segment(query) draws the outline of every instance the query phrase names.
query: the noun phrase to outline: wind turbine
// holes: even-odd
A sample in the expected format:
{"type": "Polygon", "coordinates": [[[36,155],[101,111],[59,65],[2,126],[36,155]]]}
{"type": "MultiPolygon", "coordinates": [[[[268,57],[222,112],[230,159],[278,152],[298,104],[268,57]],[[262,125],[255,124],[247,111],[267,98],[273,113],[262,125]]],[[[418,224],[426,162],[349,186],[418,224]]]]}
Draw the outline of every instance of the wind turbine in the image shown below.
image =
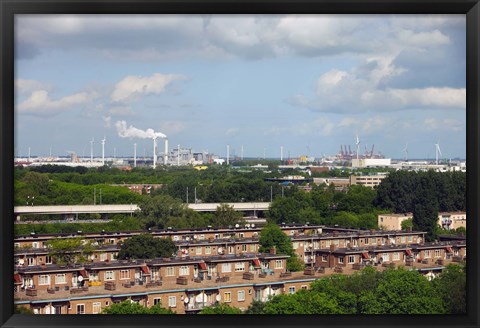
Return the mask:
{"type": "Polygon", "coordinates": [[[439,144],[437,143],[435,144],[436,156],[436,165],[438,165],[439,154],[440,156],[442,155],[439,144]]]}
{"type": "Polygon", "coordinates": [[[359,158],[359,148],[360,140],[357,134],[356,138],[356,142],[357,150],[356,149],[357,161],[359,158]]]}
{"type": "Polygon", "coordinates": [[[102,148],[102,165],[105,165],[105,146],[106,138],[104,135],[104,139],[101,140],[102,148]]]}
{"type": "Polygon", "coordinates": [[[405,153],[405,161],[408,161],[408,143],[406,143],[405,148],[401,151],[405,153]]]}

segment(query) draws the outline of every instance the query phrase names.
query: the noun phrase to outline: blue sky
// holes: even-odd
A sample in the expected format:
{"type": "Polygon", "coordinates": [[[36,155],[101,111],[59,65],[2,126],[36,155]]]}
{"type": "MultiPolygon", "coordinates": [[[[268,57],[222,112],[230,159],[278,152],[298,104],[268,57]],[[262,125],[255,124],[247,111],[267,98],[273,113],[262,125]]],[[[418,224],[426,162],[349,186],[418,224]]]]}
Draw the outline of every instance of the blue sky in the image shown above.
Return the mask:
{"type": "Polygon", "coordinates": [[[240,155],[242,145],[245,157],[280,157],[280,146],[284,148],[284,157],[335,155],[345,143],[354,147],[356,134],[360,138],[362,150],[375,144],[375,149],[392,158],[404,158],[403,149],[407,146],[409,158],[435,158],[435,144],[439,143],[444,158],[466,157],[465,15],[237,15],[233,16],[169,15],[16,15],[15,31],[16,79],[15,154],[26,154],[30,146],[32,155],[47,156],[51,147],[53,155],[66,155],[70,151],[90,156],[90,140],[94,139],[94,154],[101,155],[101,138],[106,137],[106,155],[132,156],[135,142],[139,154],[151,155],[151,141],[138,131],[151,130],[168,136],[170,149],[179,145],[198,151],[209,151],[225,157],[228,144],[232,154],[240,155]]]}

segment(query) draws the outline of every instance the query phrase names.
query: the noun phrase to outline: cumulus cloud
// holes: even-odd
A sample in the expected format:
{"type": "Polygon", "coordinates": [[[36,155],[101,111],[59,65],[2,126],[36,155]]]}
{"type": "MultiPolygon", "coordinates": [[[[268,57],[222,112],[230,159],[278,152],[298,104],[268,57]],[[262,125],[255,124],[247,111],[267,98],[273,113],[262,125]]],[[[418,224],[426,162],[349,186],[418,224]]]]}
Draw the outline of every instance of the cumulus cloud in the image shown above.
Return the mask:
{"type": "Polygon", "coordinates": [[[184,80],[187,78],[183,75],[171,74],[166,75],[158,73],[156,73],[151,76],[144,77],[140,76],[128,76],[124,78],[116,84],[114,90],[111,95],[111,100],[115,102],[126,101],[131,100],[143,95],[159,94],[165,92],[166,87],[173,82],[179,80],[184,80]]]}
{"type": "Polygon", "coordinates": [[[36,90],[27,99],[20,103],[17,107],[18,112],[21,113],[43,116],[49,116],[57,114],[64,111],[67,111],[79,106],[84,106],[98,97],[96,93],[81,92],[60,98],[55,100],[50,98],[48,91],[44,90],[36,90]]]}
{"type": "Polygon", "coordinates": [[[452,131],[457,132],[466,130],[465,129],[465,123],[455,119],[447,118],[428,118],[424,120],[424,127],[429,130],[452,131]]]}
{"type": "Polygon", "coordinates": [[[41,82],[40,81],[25,79],[16,79],[14,83],[15,91],[16,95],[25,95],[30,94],[35,91],[40,90],[50,91],[52,90],[52,86],[50,84],[41,82]]]}

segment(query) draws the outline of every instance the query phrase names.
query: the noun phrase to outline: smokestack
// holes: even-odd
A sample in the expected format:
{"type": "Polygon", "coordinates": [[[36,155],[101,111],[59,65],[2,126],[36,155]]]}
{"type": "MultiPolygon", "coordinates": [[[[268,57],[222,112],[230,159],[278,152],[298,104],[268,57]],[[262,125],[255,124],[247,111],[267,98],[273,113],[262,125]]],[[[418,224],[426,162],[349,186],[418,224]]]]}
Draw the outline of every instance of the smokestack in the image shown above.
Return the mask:
{"type": "Polygon", "coordinates": [[[156,136],[152,138],[153,140],[153,169],[157,168],[156,167],[156,147],[157,149],[156,144],[156,136]]]}
{"type": "Polygon", "coordinates": [[[164,154],[164,164],[167,165],[168,161],[168,138],[165,138],[164,141],[164,145],[165,149],[164,154]]]}
{"type": "Polygon", "coordinates": [[[280,160],[283,161],[283,146],[281,146],[280,149],[280,160]]]}
{"type": "Polygon", "coordinates": [[[137,146],[136,148],[137,144],[135,142],[134,145],[134,167],[138,166],[136,164],[136,150],[137,146]]]}
{"type": "Polygon", "coordinates": [[[229,145],[227,145],[227,165],[229,165],[229,145]]]}

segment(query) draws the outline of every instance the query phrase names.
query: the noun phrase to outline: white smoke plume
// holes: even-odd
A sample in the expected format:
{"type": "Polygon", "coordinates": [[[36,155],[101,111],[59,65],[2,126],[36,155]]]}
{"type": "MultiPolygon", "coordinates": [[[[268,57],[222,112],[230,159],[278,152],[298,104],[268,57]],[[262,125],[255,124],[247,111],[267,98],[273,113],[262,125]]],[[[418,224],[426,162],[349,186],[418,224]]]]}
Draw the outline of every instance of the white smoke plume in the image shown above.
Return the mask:
{"type": "Polygon", "coordinates": [[[159,132],[156,132],[152,129],[143,130],[136,128],[131,125],[128,128],[126,121],[122,120],[123,121],[117,121],[115,124],[117,131],[119,136],[123,138],[139,138],[143,139],[152,138],[166,138],[168,137],[164,134],[159,132]]]}

